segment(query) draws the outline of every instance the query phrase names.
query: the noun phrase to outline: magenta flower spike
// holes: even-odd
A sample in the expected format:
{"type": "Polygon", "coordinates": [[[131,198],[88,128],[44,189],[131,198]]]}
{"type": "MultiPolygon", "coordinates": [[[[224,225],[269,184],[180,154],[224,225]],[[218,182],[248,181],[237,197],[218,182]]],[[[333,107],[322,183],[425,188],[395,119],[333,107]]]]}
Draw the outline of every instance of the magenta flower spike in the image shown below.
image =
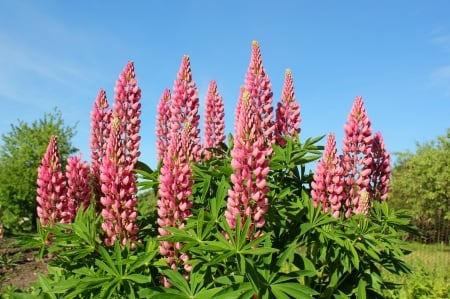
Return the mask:
{"type": "Polygon", "coordinates": [[[106,92],[101,88],[94,103],[91,113],[91,134],[90,139],[91,159],[91,163],[92,187],[96,201],[99,201],[101,196],[100,169],[103,158],[105,155],[107,144],[107,140],[109,137],[109,127],[112,115],[112,111],[107,100],[106,92]]]}
{"type": "Polygon", "coordinates": [[[170,107],[171,95],[169,89],[165,89],[161,97],[157,107],[156,132],[157,142],[156,140],[157,150],[157,160],[162,162],[164,154],[167,150],[169,144],[170,122],[170,107]]]}
{"type": "Polygon", "coordinates": [[[115,93],[115,102],[113,105],[113,110],[119,121],[119,128],[122,139],[125,145],[126,157],[127,161],[130,161],[132,166],[134,167],[140,155],[139,146],[141,138],[139,134],[141,123],[140,117],[141,113],[141,105],[140,101],[141,95],[141,90],[137,85],[137,80],[135,76],[134,63],[129,61],[119,76],[114,89],[115,93]]]}
{"type": "Polygon", "coordinates": [[[288,136],[295,140],[296,134],[300,134],[300,128],[299,126],[301,121],[300,114],[300,105],[295,101],[295,97],[292,74],[290,70],[288,69],[285,74],[285,79],[282,93],[281,102],[277,103],[276,118],[275,133],[276,143],[281,146],[285,146],[286,142],[283,136],[288,136]]]}
{"type": "Polygon", "coordinates": [[[378,131],[374,136],[372,142],[372,148],[371,181],[370,192],[371,198],[380,201],[387,200],[388,198],[390,177],[390,155],[387,151],[384,144],[382,134],[378,131]]]}
{"type": "Polygon", "coordinates": [[[346,216],[349,217],[351,213],[360,214],[367,210],[366,207],[367,196],[370,188],[370,180],[372,160],[371,155],[372,136],[371,133],[371,123],[367,115],[364,105],[362,97],[357,97],[354,102],[352,109],[348,117],[347,122],[344,127],[345,133],[342,150],[343,152],[342,161],[346,176],[345,180],[347,196],[346,206],[347,208],[346,216]]]}
{"type": "MultiPolygon", "coordinates": [[[[185,149],[182,145],[186,142],[182,140],[189,136],[188,132],[180,136],[173,132],[172,133],[167,151],[164,156],[159,178],[160,183],[158,192],[159,198],[157,202],[158,208],[158,219],[157,219],[159,235],[165,236],[170,234],[164,227],[171,227],[182,228],[185,224],[185,219],[191,215],[192,202],[190,198],[192,191],[192,172],[185,149]]],[[[166,261],[170,268],[177,270],[179,266],[183,265],[186,274],[191,271],[192,266],[186,263],[190,258],[185,254],[181,254],[180,250],[183,244],[164,241],[160,241],[160,252],[162,256],[166,257],[166,261]]],[[[167,287],[171,286],[164,277],[162,283],[167,287]]]]}
{"type": "Polygon", "coordinates": [[[224,122],[225,113],[224,112],[224,105],[223,100],[218,91],[216,82],[213,80],[210,82],[206,98],[205,118],[204,123],[205,132],[204,133],[204,143],[203,147],[205,148],[204,154],[206,159],[210,159],[212,157],[212,153],[206,149],[211,148],[216,148],[225,141],[224,122]]]}
{"type": "Polygon", "coordinates": [[[236,228],[236,220],[239,214],[242,224],[250,217],[252,222],[248,238],[252,239],[260,234],[260,228],[264,227],[265,221],[264,215],[268,210],[268,200],[267,195],[269,188],[266,184],[266,179],[269,172],[268,153],[264,138],[260,131],[261,124],[261,120],[256,112],[257,108],[254,105],[249,93],[244,90],[243,97],[240,101],[239,115],[234,136],[234,146],[231,152],[231,165],[234,171],[231,177],[232,189],[228,190],[227,209],[225,212],[226,219],[231,228],[236,228]]]}
{"type": "Polygon", "coordinates": [[[323,210],[326,212],[330,211],[333,216],[337,218],[341,212],[342,205],[345,199],[344,185],[345,186],[343,173],[337,153],[335,134],[330,133],[327,138],[322,160],[321,158],[318,163],[313,178],[311,196],[314,202],[314,206],[317,207],[321,205],[323,210]]]}
{"type": "Polygon", "coordinates": [[[77,156],[68,157],[66,168],[67,188],[67,197],[65,213],[62,217],[67,218],[68,222],[73,222],[77,212],[78,208],[82,205],[84,210],[90,205],[91,195],[90,176],[90,172],[88,164],[86,161],[81,161],[82,157],[81,154],[77,156]]]}
{"type": "Polygon", "coordinates": [[[130,243],[133,248],[137,239],[138,228],[136,224],[137,212],[137,200],[136,195],[137,191],[131,159],[127,158],[125,145],[122,139],[123,135],[120,129],[120,121],[118,116],[114,116],[110,128],[110,134],[106,153],[101,166],[101,190],[103,194],[100,201],[103,206],[101,213],[104,220],[102,227],[106,235],[104,240],[105,246],[111,246],[118,240],[122,246],[130,243]]]}
{"type": "Polygon", "coordinates": [[[52,226],[53,223],[61,222],[61,209],[63,208],[67,193],[66,180],[62,171],[60,160],[58,145],[58,140],[57,136],[52,136],[46,151],[42,159],[41,164],[38,169],[37,186],[37,214],[43,227],[52,226]]]}
{"type": "Polygon", "coordinates": [[[190,138],[183,140],[186,154],[188,155],[190,161],[199,161],[201,150],[199,132],[200,134],[199,123],[200,118],[199,113],[199,99],[197,96],[198,91],[192,77],[189,56],[183,56],[177,78],[174,83],[170,109],[171,119],[171,132],[175,132],[175,135],[187,134],[190,138]]]}
{"type": "MultiPolygon", "coordinates": [[[[245,80],[245,89],[249,94],[254,106],[256,107],[256,113],[261,120],[261,124],[259,128],[255,128],[265,136],[265,142],[269,144],[274,141],[274,135],[275,125],[273,120],[274,116],[273,108],[272,104],[273,100],[273,94],[271,90],[271,85],[269,77],[265,72],[262,62],[262,58],[260,48],[258,42],[254,41],[252,43],[252,49],[251,58],[245,80]]],[[[272,151],[270,145],[268,146],[270,151],[272,151]]]]}

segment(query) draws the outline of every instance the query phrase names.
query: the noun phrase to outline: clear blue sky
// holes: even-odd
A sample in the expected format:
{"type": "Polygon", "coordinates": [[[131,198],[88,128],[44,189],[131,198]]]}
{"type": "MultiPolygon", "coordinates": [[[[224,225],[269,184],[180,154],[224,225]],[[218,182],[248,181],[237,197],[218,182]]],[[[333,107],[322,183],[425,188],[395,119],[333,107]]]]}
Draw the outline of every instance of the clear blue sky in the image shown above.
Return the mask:
{"type": "Polygon", "coordinates": [[[213,1],[117,1],[1,0],[0,8],[0,135],[10,131],[10,124],[22,120],[29,122],[40,118],[55,107],[60,109],[68,125],[78,124],[73,144],[82,151],[84,158],[89,159],[89,115],[99,88],[104,88],[112,104],[115,81],[128,60],[133,60],[142,93],[142,161],[155,165],[155,114],[157,103],[164,88],[172,88],[183,55],[190,55],[193,75],[202,105],[209,80],[214,79],[225,102],[227,131],[231,133],[234,108],[249,62],[252,39],[259,41],[266,70],[272,81],[275,102],[280,98],[285,69],[292,69],[297,99],[301,106],[303,138],[335,132],[338,141],[342,140],[344,123],[356,96],[363,96],[374,131],[382,131],[389,152],[414,150],[416,141],[423,142],[444,134],[450,123],[450,1],[213,1]]]}

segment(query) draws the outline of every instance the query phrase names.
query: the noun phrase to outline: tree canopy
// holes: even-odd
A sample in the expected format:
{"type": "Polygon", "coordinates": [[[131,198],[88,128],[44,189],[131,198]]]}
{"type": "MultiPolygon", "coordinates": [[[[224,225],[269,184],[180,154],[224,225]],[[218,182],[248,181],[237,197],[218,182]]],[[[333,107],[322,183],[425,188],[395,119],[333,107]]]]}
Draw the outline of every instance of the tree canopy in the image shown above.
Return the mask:
{"type": "Polygon", "coordinates": [[[61,161],[65,162],[68,156],[78,150],[71,144],[71,140],[76,133],[76,125],[72,126],[67,126],[64,122],[62,115],[59,109],[55,108],[52,112],[46,113],[41,118],[30,123],[19,120],[17,124],[11,124],[11,128],[9,132],[1,136],[2,142],[0,146],[0,223],[8,230],[20,230],[25,219],[31,220],[31,226],[35,227],[36,211],[36,189],[37,169],[45,152],[52,134],[58,136],[61,161]]]}
{"type": "MultiPolygon", "coordinates": [[[[450,220],[450,129],[448,128],[446,136],[439,136],[434,140],[422,144],[417,143],[415,153],[409,152],[399,153],[397,161],[392,173],[391,196],[391,204],[395,207],[408,209],[417,223],[421,225],[428,224],[436,229],[436,226],[442,225],[442,221],[447,227],[450,220]]],[[[445,228],[448,237],[448,227],[445,228]]]]}

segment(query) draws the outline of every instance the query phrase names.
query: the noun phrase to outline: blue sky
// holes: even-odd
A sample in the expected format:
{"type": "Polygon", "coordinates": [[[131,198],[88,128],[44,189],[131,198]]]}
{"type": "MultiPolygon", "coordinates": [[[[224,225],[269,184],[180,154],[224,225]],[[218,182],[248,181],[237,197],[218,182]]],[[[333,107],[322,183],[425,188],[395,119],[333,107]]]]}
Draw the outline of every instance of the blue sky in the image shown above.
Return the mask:
{"type": "Polygon", "coordinates": [[[84,158],[89,159],[89,115],[99,88],[105,89],[112,104],[115,81],[129,59],[134,61],[138,81],[142,91],[142,129],[141,160],[155,165],[155,110],[164,88],[172,88],[183,55],[190,55],[193,74],[202,104],[210,80],[215,79],[225,102],[227,131],[231,133],[234,109],[249,62],[252,39],[260,43],[264,66],[271,79],[275,103],[280,98],[285,69],[291,68],[294,80],[296,96],[301,106],[302,138],[312,137],[334,132],[338,141],[342,140],[344,123],[356,96],[363,96],[373,130],[382,132],[389,152],[414,150],[416,141],[423,142],[445,134],[450,125],[450,1],[444,1],[233,1],[63,1],[1,0],[0,8],[0,134],[9,133],[11,124],[20,120],[32,122],[58,106],[68,126],[78,122],[74,145],[80,149],[84,158]]]}

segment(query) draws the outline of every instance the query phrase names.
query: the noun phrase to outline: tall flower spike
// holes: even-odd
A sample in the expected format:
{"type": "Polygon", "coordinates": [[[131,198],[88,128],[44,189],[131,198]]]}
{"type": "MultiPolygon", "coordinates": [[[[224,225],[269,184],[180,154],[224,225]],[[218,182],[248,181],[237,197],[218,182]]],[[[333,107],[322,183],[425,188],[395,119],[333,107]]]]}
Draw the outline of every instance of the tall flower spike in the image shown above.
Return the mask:
{"type": "Polygon", "coordinates": [[[349,217],[351,213],[358,214],[362,213],[365,209],[364,205],[361,205],[361,200],[369,190],[372,159],[371,154],[372,135],[371,134],[371,123],[367,115],[364,105],[362,97],[357,97],[354,102],[346,123],[344,127],[345,133],[342,150],[343,152],[342,161],[345,171],[346,176],[345,180],[347,196],[346,207],[347,207],[346,216],[349,217]]]}
{"type": "Polygon", "coordinates": [[[140,155],[139,146],[141,138],[139,134],[141,123],[140,117],[141,113],[141,105],[140,101],[141,95],[141,90],[137,85],[137,80],[135,76],[134,63],[129,61],[119,76],[114,89],[115,93],[115,102],[113,105],[113,109],[119,121],[119,127],[125,146],[126,154],[126,159],[130,161],[132,166],[134,167],[140,155]]]}
{"type": "MultiPolygon", "coordinates": [[[[275,125],[273,120],[274,116],[272,103],[273,101],[273,94],[271,90],[271,85],[269,77],[265,72],[262,62],[262,58],[260,48],[258,42],[254,41],[252,43],[252,49],[251,58],[245,80],[245,89],[249,94],[254,106],[256,107],[256,113],[261,121],[261,125],[257,130],[265,136],[265,142],[269,144],[274,141],[274,135],[275,125]]],[[[271,149],[270,145],[268,145],[270,151],[271,149]]]]}
{"type": "Polygon", "coordinates": [[[138,228],[136,224],[137,212],[137,200],[136,195],[137,191],[133,169],[130,159],[127,159],[125,147],[122,139],[123,135],[120,129],[120,120],[116,115],[112,121],[110,128],[110,134],[106,154],[101,167],[101,190],[103,194],[100,201],[103,206],[101,214],[104,220],[102,224],[102,228],[106,234],[104,242],[106,246],[112,246],[117,240],[123,245],[130,243],[133,248],[137,239],[138,228]]]}
{"type": "Polygon", "coordinates": [[[37,186],[37,214],[43,227],[51,226],[54,223],[61,221],[61,209],[63,206],[66,199],[66,181],[63,173],[61,167],[58,145],[58,140],[57,136],[53,135],[50,140],[49,144],[38,169],[37,186]]]}
{"type": "Polygon", "coordinates": [[[384,144],[382,134],[378,131],[374,136],[372,142],[372,152],[371,177],[370,194],[373,199],[381,201],[387,200],[389,191],[390,173],[390,155],[387,151],[384,144]]]}
{"type": "Polygon", "coordinates": [[[259,235],[260,233],[259,229],[264,226],[265,222],[264,216],[268,209],[268,203],[267,194],[269,189],[266,183],[266,179],[269,172],[269,165],[267,157],[267,148],[264,143],[264,137],[259,131],[261,124],[261,120],[256,112],[256,107],[254,106],[249,93],[245,90],[243,97],[240,101],[239,115],[234,136],[234,146],[231,152],[231,165],[234,171],[231,177],[232,189],[228,190],[227,209],[225,212],[226,219],[231,228],[235,228],[237,216],[240,215],[242,225],[249,217],[252,222],[248,237],[250,239],[259,235]]]}
{"type": "Polygon", "coordinates": [[[82,205],[85,210],[89,206],[91,198],[91,188],[89,178],[90,174],[89,167],[87,162],[82,160],[81,154],[77,156],[68,157],[66,168],[67,187],[68,185],[67,196],[67,215],[61,215],[68,218],[69,222],[73,221],[76,215],[78,208],[82,205]]]}
{"type": "Polygon", "coordinates": [[[204,145],[203,145],[205,149],[204,154],[206,159],[211,159],[212,154],[207,148],[215,148],[225,141],[224,124],[224,104],[222,98],[219,94],[216,82],[212,80],[209,85],[206,100],[205,116],[204,125],[205,130],[204,135],[204,145]]]}
{"type": "Polygon", "coordinates": [[[163,161],[164,154],[167,150],[170,141],[169,137],[170,129],[170,105],[171,95],[169,89],[165,89],[161,97],[157,107],[156,132],[157,142],[156,140],[157,150],[157,157],[158,161],[163,161]]]}
{"type": "Polygon", "coordinates": [[[171,131],[181,135],[185,129],[189,137],[182,146],[186,148],[185,151],[188,156],[190,161],[199,161],[201,150],[199,132],[200,134],[199,125],[199,99],[197,96],[198,91],[192,77],[189,56],[183,56],[177,78],[174,83],[173,91],[170,109],[171,116],[170,120],[171,124],[171,131]]]}
{"type": "Polygon", "coordinates": [[[104,90],[100,89],[97,97],[94,103],[91,113],[91,135],[90,139],[91,159],[91,172],[93,181],[92,186],[96,201],[99,202],[102,195],[101,193],[100,178],[100,169],[106,150],[107,144],[107,140],[109,137],[109,127],[112,115],[112,111],[107,100],[106,93],[104,90]]]}
{"type": "Polygon", "coordinates": [[[288,69],[285,74],[285,79],[282,93],[281,102],[277,103],[276,118],[276,125],[275,129],[276,143],[279,145],[284,146],[286,142],[283,136],[288,136],[294,139],[296,135],[300,133],[300,128],[299,126],[301,121],[300,114],[300,105],[295,101],[295,97],[292,74],[290,70],[288,69]]]}
{"type": "Polygon", "coordinates": [[[327,139],[322,159],[318,162],[313,178],[311,195],[314,202],[315,208],[322,204],[322,209],[325,211],[330,211],[334,217],[339,217],[341,210],[342,204],[345,199],[343,169],[341,168],[337,153],[336,143],[334,134],[330,133],[327,138],[327,139]]]}
{"type": "MultiPolygon", "coordinates": [[[[182,144],[186,143],[182,140],[188,137],[188,133],[179,135],[176,133],[172,132],[169,145],[166,153],[164,157],[159,178],[160,183],[158,192],[159,198],[157,202],[158,208],[158,219],[157,219],[159,235],[165,236],[170,234],[164,227],[169,227],[182,228],[185,224],[185,219],[191,215],[190,211],[192,204],[190,197],[192,193],[192,172],[185,149],[182,144]]],[[[186,274],[191,271],[191,265],[187,264],[189,257],[185,254],[181,254],[182,243],[176,243],[165,241],[160,242],[160,254],[166,257],[166,261],[169,267],[176,270],[179,266],[183,266],[186,274]]],[[[163,277],[163,283],[167,288],[171,284],[163,277]]]]}

